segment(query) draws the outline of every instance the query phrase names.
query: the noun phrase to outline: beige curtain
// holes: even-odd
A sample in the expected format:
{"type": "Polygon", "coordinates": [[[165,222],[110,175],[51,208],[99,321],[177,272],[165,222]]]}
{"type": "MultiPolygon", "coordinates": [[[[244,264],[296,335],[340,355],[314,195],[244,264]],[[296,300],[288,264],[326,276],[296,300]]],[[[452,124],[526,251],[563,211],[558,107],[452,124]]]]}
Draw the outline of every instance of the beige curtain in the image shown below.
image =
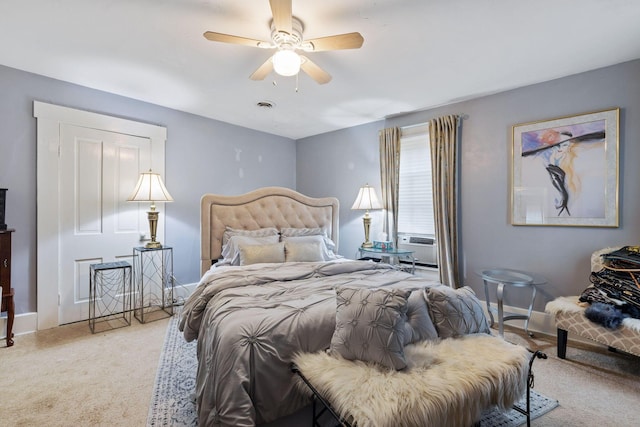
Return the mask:
{"type": "Polygon", "coordinates": [[[459,267],[458,238],[458,189],[457,166],[457,152],[459,124],[460,117],[452,115],[429,120],[429,130],[431,151],[433,186],[433,193],[435,224],[435,232],[438,248],[438,261],[440,281],[444,284],[456,289],[461,286],[459,267]]]}
{"type": "Polygon", "coordinates": [[[399,175],[400,153],[400,129],[396,127],[381,130],[379,134],[381,183],[382,204],[385,211],[383,230],[387,235],[389,239],[393,239],[395,247],[397,247],[397,221],[396,221],[398,210],[399,175]]]}

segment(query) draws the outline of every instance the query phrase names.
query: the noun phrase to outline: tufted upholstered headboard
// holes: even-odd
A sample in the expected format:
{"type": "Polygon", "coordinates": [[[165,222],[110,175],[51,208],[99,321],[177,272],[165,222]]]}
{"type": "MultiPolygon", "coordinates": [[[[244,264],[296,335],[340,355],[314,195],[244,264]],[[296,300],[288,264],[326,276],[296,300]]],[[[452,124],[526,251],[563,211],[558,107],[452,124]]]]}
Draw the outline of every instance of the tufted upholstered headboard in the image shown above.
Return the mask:
{"type": "Polygon", "coordinates": [[[339,202],[335,197],[315,198],[309,197],[290,189],[279,187],[265,187],[242,195],[232,196],[206,194],[201,197],[201,276],[221,257],[223,235],[226,227],[237,229],[251,230],[269,227],[274,227],[280,229],[288,227],[299,228],[313,228],[320,227],[326,230],[328,237],[338,246],[338,234],[339,202]]]}

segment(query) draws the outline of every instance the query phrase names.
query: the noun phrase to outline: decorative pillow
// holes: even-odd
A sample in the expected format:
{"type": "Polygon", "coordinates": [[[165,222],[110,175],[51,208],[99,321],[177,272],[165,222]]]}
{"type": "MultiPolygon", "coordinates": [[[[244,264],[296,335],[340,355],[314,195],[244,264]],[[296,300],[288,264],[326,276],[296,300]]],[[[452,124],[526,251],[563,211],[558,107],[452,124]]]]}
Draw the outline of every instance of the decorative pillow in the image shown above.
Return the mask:
{"type": "Polygon", "coordinates": [[[327,236],[326,231],[322,228],[319,227],[315,228],[280,228],[280,232],[283,237],[290,237],[301,236],[318,235],[327,236]]]}
{"type": "Polygon", "coordinates": [[[331,351],[336,352],[346,359],[376,362],[392,369],[400,370],[406,367],[406,362],[404,354],[405,322],[407,307],[407,299],[411,291],[389,289],[353,288],[338,286],[336,290],[337,297],[336,326],[331,342],[331,351]]]}
{"type": "Polygon", "coordinates": [[[260,263],[281,263],[285,261],[285,252],[284,243],[273,243],[275,244],[259,245],[247,245],[239,244],[239,253],[240,265],[246,265],[260,263]]]}
{"type": "Polygon", "coordinates": [[[280,233],[277,229],[272,227],[268,228],[262,228],[253,230],[235,229],[230,227],[226,227],[223,237],[222,244],[225,245],[231,237],[236,236],[261,237],[272,236],[276,236],[280,233]]]}
{"type": "Polygon", "coordinates": [[[285,242],[308,243],[317,243],[321,244],[323,259],[325,261],[333,260],[339,258],[334,254],[335,244],[331,240],[326,237],[322,235],[294,236],[286,236],[282,235],[282,241],[285,242]]]}
{"type": "Polygon", "coordinates": [[[456,289],[443,285],[425,288],[425,297],[428,305],[429,313],[438,333],[439,337],[443,338],[454,337],[468,334],[479,333],[485,333],[490,334],[490,329],[482,305],[471,288],[467,286],[456,289]]]}
{"type": "Polygon", "coordinates": [[[407,308],[405,328],[405,338],[404,342],[405,346],[415,342],[434,339],[438,337],[437,331],[431,319],[425,298],[423,289],[412,291],[407,301],[407,308]]]}
{"type": "Polygon", "coordinates": [[[285,258],[286,262],[317,262],[324,261],[323,246],[323,242],[306,242],[284,241],[285,258]]]}
{"type": "Polygon", "coordinates": [[[254,237],[237,235],[229,238],[228,243],[222,247],[222,256],[224,264],[233,265],[240,265],[239,252],[239,245],[261,245],[279,243],[279,235],[259,237],[254,237]]]}

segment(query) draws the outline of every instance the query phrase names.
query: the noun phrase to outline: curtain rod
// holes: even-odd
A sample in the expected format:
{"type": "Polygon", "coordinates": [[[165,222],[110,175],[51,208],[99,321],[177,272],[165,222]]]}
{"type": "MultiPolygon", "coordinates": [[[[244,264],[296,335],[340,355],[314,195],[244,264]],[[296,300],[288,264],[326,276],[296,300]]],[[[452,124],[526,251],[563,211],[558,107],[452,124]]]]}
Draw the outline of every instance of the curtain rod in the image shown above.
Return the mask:
{"type": "MultiPolygon", "coordinates": [[[[419,123],[411,125],[403,126],[400,127],[400,129],[409,129],[417,127],[422,126],[428,125],[428,122],[422,122],[424,123],[419,123]]],[[[468,119],[469,116],[466,114],[459,114],[454,116],[461,120],[468,119]]]]}
{"type": "MultiPolygon", "coordinates": [[[[424,126],[428,125],[428,122],[421,122],[423,123],[419,123],[411,125],[401,126],[399,127],[400,131],[406,130],[410,130],[417,127],[424,126]]],[[[457,114],[459,115],[455,115],[460,121],[463,120],[468,119],[469,116],[466,114],[457,114]]],[[[383,130],[379,130],[379,134],[382,134],[383,130]]],[[[460,122],[457,124],[460,125],[460,122]]]]}

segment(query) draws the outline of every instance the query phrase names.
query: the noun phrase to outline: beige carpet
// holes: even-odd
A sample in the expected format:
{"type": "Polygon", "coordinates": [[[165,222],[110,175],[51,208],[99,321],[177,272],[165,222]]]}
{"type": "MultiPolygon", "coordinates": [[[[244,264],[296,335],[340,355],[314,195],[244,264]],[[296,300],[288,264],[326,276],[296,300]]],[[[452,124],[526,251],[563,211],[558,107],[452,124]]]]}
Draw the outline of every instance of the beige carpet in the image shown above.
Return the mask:
{"type": "Polygon", "coordinates": [[[158,362],[169,318],[141,325],[133,318],[131,326],[92,335],[87,322],[68,325],[31,334],[15,337],[15,346],[0,349],[0,426],[145,426],[158,362]]]}
{"type": "Polygon", "coordinates": [[[566,360],[557,358],[555,337],[539,336],[530,339],[522,330],[506,327],[505,337],[510,341],[543,351],[550,357],[546,360],[537,359],[533,366],[535,378],[535,390],[559,401],[559,406],[547,414],[532,422],[532,426],[545,427],[606,427],[610,426],[623,427],[631,427],[640,425],[640,358],[625,354],[609,352],[605,346],[585,344],[573,341],[570,333],[566,360]]]}
{"type": "MultiPolygon", "coordinates": [[[[86,322],[16,337],[14,347],[0,349],[0,426],[145,426],[156,372],[168,321],[162,320],[140,325],[134,318],[132,326],[92,335],[86,322]]],[[[629,427],[638,425],[640,418],[640,358],[609,352],[601,346],[578,346],[572,340],[567,351],[568,360],[556,359],[555,338],[545,337],[528,338],[521,330],[507,327],[506,338],[512,341],[545,351],[549,356],[549,360],[538,360],[534,363],[535,389],[542,394],[559,400],[561,406],[532,422],[533,426],[547,427],[566,426],[604,426],[629,427]]]]}

